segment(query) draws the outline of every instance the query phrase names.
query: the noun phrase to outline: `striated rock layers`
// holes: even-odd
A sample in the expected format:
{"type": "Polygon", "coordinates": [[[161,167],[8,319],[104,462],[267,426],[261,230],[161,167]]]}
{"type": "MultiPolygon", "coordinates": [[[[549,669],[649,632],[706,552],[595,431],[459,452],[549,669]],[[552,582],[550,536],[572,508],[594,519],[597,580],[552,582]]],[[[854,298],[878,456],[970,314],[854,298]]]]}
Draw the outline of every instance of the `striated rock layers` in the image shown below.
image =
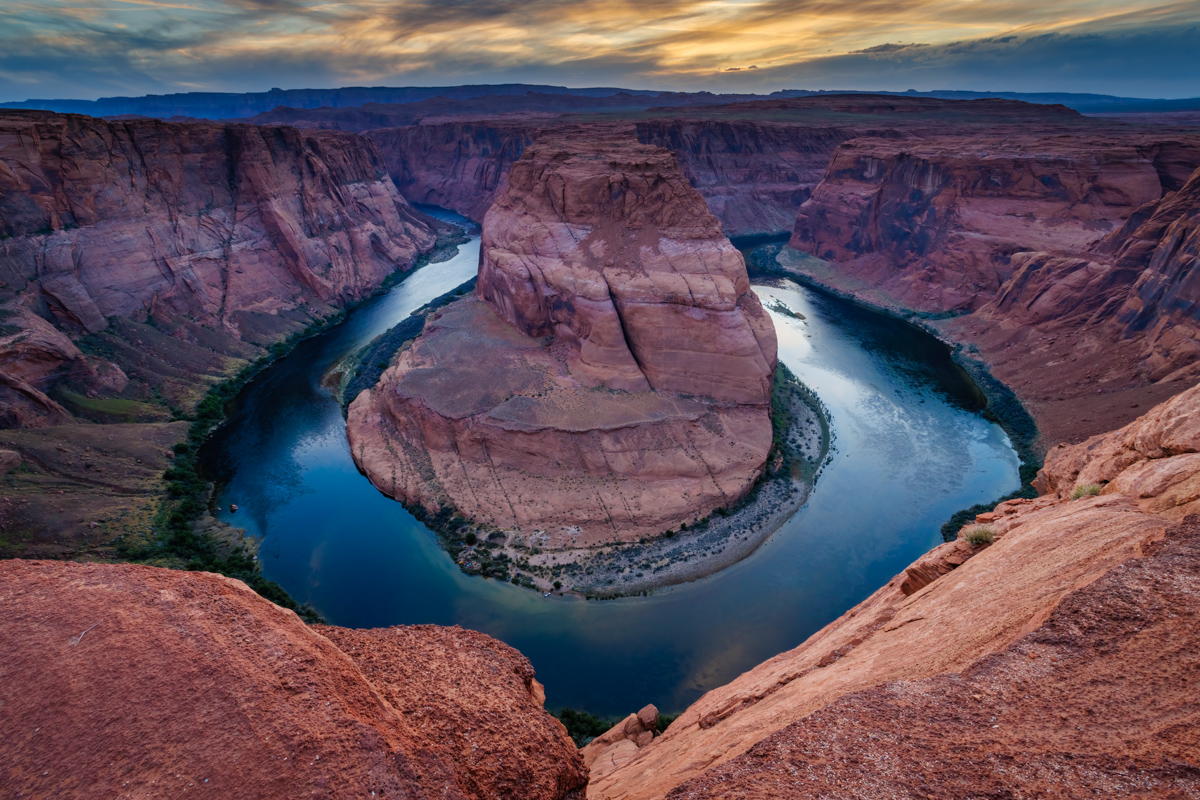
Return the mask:
{"type": "MultiPolygon", "coordinates": [[[[59,417],[40,395],[57,376],[113,372],[84,358],[66,338],[30,315],[35,313],[72,336],[110,330],[112,318],[144,321],[152,316],[172,329],[197,324],[231,338],[266,343],[375,290],[394,270],[407,268],[436,241],[428,219],[412,210],[389,179],[378,152],[368,140],[353,134],[243,125],[181,125],[152,120],[110,122],[76,115],[0,111],[0,307],[0,348],[7,378],[0,392],[4,425],[52,421],[59,417]],[[19,347],[3,344],[5,335],[24,332],[19,347]]],[[[103,381],[88,380],[88,390],[112,388],[103,381]]],[[[113,373],[107,384],[122,381],[113,373]]]]}
{"type": "Polygon", "coordinates": [[[56,321],[91,333],[106,328],[105,316],[144,316],[153,305],[207,324],[238,327],[247,315],[275,313],[300,306],[327,306],[362,297],[433,244],[435,236],[391,184],[377,152],[367,140],[351,134],[241,125],[174,125],[154,120],[110,122],[80,116],[8,111],[0,115],[0,278],[16,290],[36,283],[56,321]]]}
{"type": "Polygon", "coordinates": [[[1200,704],[1192,688],[1200,663],[1200,518],[1192,516],[1200,490],[1200,388],[1196,386],[1121,431],[1052,452],[1039,479],[1045,497],[1005,502],[985,516],[995,542],[974,547],[962,538],[934,549],[864,601],[792,651],[781,654],[700,699],[655,739],[636,751],[622,752],[616,769],[592,770],[589,799],[827,797],[832,784],[840,797],[1081,796],[1187,797],[1200,792],[1200,704]],[[1104,484],[1102,494],[1073,500],[1074,489],[1090,481],[1104,484]]]}
{"type": "Polygon", "coordinates": [[[485,217],[477,298],[461,300],[429,318],[424,331],[374,389],[359,396],[349,408],[348,433],[354,458],[378,488],[394,497],[432,512],[450,508],[480,522],[537,533],[541,547],[580,545],[658,534],[737,501],[748,491],[764,466],[772,441],[769,407],[777,358],[773,325],[750,288],[743,261],[669,152],[623,139],[565,137],[544,139],[528,148],[512,170],[507,189],[485,217]]]}
{"type": "Polygon", "coordinates": [[[508,646],[476,632],[431,626],[360,630],[304,625],[295,614],[271,604],[237,581],[215,575],[127,565],[73,564],[13,560],[0,563],[0,637],[8,651],[0,665],[0,782],[12,796],[96,797],[173,796],[197,792],[232,798],[289,797],[377,797],[540,800],[580,797],[586,780],[582,759],[561,724],[542,709],[543,694],[528,660],[508,646]]]}
{"type": "Polygon", "coordinates": [[[1162,135],[1083,133],[1073,136],[1029,134],[1025,136],[952,135],[908,140],[861,138],[844,143],[835,153],[823,180],[799,211],[790,245],[839,265],[839,270],[885,292],[902,306],[928,312],[975,310],[992,299],[1020,265],[1011,263],[1014,253],[1040,251],[1077,254],[1120,226],[1140,208],[1181,185],[1200,161],[1200,138],[1183,136],[1178,142],[1162,135]]]}

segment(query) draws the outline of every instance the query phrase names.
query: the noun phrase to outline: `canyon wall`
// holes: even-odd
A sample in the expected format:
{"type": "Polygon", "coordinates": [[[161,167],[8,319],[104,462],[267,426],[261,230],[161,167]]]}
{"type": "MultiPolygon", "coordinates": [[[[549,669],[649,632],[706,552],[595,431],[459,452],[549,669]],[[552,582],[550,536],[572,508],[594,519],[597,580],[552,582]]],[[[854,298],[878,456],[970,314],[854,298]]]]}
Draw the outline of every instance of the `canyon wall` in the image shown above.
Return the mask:
{"type": "Polygon", "coordinates": [[[493,202],[512,165],[539,134],[543,126],[537,122],[465,121],[372,130],[365,133],[378,147],[388,171],[404,196],[412,202],[436,205],[451,209],[479,223],[493,202]]]}
{"type": "Polygon", "coordinates": [[[880,288],[904,307],[931,312],[974,310],[991,300],[1013,273],[1012,257],[1019,252],[1079,253],[1119,226],[1145,204],[1158,200],[1164,192],[1179,187],[1200,160],[1200,138],[1182,143],[1147,134],[1118,136],[1094,134],[1081,137],[1027,135],[1023,137],[947,136],[901,141],[861,138],[843,144],[832,157],[825,178],[799,212],[790,245],[802,251],[839,264],[839,270],[880,288]],[[1193,165],[1183,173],[1180,150],[1193,165]]]}
{"type": "MultiPolygon", "coordinates": [[[[672,150],[689,181],[698,189],[729,237],[775,233],[792,229],[797,210],[821,179],[829,157],[838,144],[856,133],[853,128],[807,126],[736,119],[722,120],[658,119],[634,123],[590,123],[597,131],[634,130],[639,141],[672,150]]],[[[368,131],[402,193],[412,202],[442,205],[480,222],[501,189],[510,168],[529,144],[544,134],[574,123],[563,120],[535,117],[525,121],[494,120],[438,122],[368,131]]]]}
{"type": "Polygon", "coordinates": [[[5,603],[0,635],[9,650],[0,668],[1,785],[16,796],[94,797],[169,796],[205,791],[221,797],[378,797],[540,800],[580,797],[586,780],[581,758],[562,725],[542,709],[544,695],[527,658],[486,635],[454,628],[423,626],[362,630],[306,625],[292,612],[277,607],[234,580],[211,574],[128,565],[76,564],[13,560],[0,562],[0,595],[5,603]]]}
{"type": "Polygon", "coordinates": [[[1072,797],[1088,791],[1125,796],[1186,796],[1200,790],[1200,705],[1189,690],[1200,653],[1195,617],[1200,597],[1200,519],[1192,517],[1200,494],[1200,388],[1195,386],[1121,430],[1052,451],[1037,481],[1045,496],[1003,503],[979,519],[991,538],[972,544],[964,538],[936,547],[879,590],[794,650],[778,655],[695,702],[659,737],[632,751],[614,736],[610,747],[624,747],[622,767],[597,769],[605,755],[594,753],[589,798],[823,797],[832,783],[846,797],[1025,793],[1035,787],[1045,797],[1072,797]]]}
{"type": "Polygon", "coordinates": [[[586,131],[541,139],[514,166],[505,191],[485,217],[477,298],[459,301],[427,319],[425,331],[371,389],[350,404],[347,429],[354,458],[379,489],[431,512],[452,508],[472,520],[534,534],[539,547],[559,548],[655,535],[739,500],[761,472],[771,446],[770,400],[776,365],[775,329],[750,287],[743,262],[668,151],[586,131]]]}
{"type": "Polygon", "coordinates": [[[396,270],[409,268],[436,241],[430,220],[414,211],[394,187],[373,144],[353,134],[243,125],[180,125],[151,120],[111,122],[78,116],[11,111],[0,113],[0,313],[6,318],[0,341],[7,376],[0,414],[9,426],[60,418],[40,395],[55,378],[69,374],[86,379],[87,391],[120,392],[125,388],[119,369],[83,356],[66,337],[113,331],[113,319],[165,321],[182,338],[207,344],[223,339],[218,360],[238,352],[237,340],[265,344],[374,291],[396,270]]]}
{"type": "Polygon", "coordinates": [[[238,328],[243,317],[306,306],[320,309],[365,296],[394,271],[408,266],[433,244],[434,234],[395,189],[378,154],[368,141],[351,134],[241,125],[176,125],[155,121],[116,122],[32,112],[4,112],[0,122],[0,280],[18,292],[35,283],[57,322],[79,331],[102,331],[109,316],[145,316],[152,305],[206,324],[238,328]]]}

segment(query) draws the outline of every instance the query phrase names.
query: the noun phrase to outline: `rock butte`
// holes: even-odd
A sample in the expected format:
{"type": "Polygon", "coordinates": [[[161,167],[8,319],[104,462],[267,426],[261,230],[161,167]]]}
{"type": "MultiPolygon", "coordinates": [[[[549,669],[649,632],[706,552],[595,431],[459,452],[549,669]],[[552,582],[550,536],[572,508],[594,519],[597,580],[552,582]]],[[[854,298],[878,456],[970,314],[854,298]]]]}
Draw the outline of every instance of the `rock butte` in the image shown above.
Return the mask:
{"type": "Polygon", "coordinates": [[[379,797],[541,800],[580,797],[586,778],[581,757],[561,724],[542,709],[544,695],[527,658],[486,635],[451,627],[422,626],[361,630],[306,625],[292,612],[276,607],[237,581],[220,576],[129,565],[72,564],[11,560],[0,562],[0,636],[8,650],[0,667],[0,752],[0,783],[14,796],[91,796],[171,796],[204,791],[222,797],[379,797]]]}
{"type": "Polygon", "coordinates": [[[1046,496],[1003,503],[986,516],[996,542],[975,548],[961,538],[933,549],[889,583],[794,650],[780,654],[701,698],[649,744],[632,752],[619,736],[591,758],[591,799],[827,796],[832,780],[840,797],[1005,795],[1035,788],[1046,797],[1073,797],[1094,791],[1111,796],[1186,797],[1200,790],[1200,706],[1192,687],[1200,662],[1200,517],[1193,516],[1200,496],[1200,387],[1193,387],[1119,431],[1053,450],[1037,480],[1046,496]],[[1105,481],[1101,495],[1070,500],[1077,486],[1105,481]]]}
{"type": "Polygon", "coordinates": [[[512,169],[507,188],[484,219],[477,297],[459,301],[430,317],[422,334],[373,389],[360,395],[349,408],[347,430],[355,460],[382,492],[432,512],[449,507],[476,521],[537,533],[541,547],[585,545],[662,533],[741,499],[761,472],[771,447],[770,399],[776,363],[774,327],[750,288],[743,261],[668,151],[619,138],[549,137],[528,148],[512,169]]]}

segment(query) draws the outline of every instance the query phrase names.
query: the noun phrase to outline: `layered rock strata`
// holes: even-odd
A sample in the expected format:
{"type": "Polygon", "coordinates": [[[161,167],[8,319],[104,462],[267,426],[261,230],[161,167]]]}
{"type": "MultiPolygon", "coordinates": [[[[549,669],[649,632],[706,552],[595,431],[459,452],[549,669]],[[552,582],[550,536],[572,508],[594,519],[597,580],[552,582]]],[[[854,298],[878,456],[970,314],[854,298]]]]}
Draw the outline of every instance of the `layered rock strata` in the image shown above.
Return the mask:
{"type": "Polygon", "coordinates": [[[1037,793],[1070,798],[1085,790],[1134,796],[1186,796],[1200,789],[1200,706],[1191,695],[1188,675],[1199,669],[1200,637],[1194,618],[1200,591],[1200,522],[1192,516],[1200,472],[1200,388],[1196,386],[1119,432],[1053,452],[1039,478],[1044,497],[1005,502],[984,517],[994,542],[974,545],[963,539],[940,546],[796,649],[777,656],[700,699],[666,730],[616,769],[601,775],[593,769],[589,798],[824,797],[832,780],[847,797],[1037,793]],[[1071,499],[1085,482],[1102,482],[1102,494],[1071,499]]]}
{"type": "Polygon", "coordinates": [[[224,797],[377,797],[550,800],[581,796],[586,777],[580,756],[561,724],[542,709],[543,694],[528,660],[511,648],[484,635],[455,628],[423,626],[365,630],[305,626],[295,614],[269,603],[239,582],[212,574],[171,571],[142,566],[0,561],[1,637],[10,649],[0,668],[1,783],[15,796],[172,796],[201,791],[224,797]]]}
{"type": "MultiPolygon", "coordinates": [[[[67,380],[89,395],[120,395],[126,388],[121,369],[81,353],[67,336],[115,332],[114,320],[155,321],[157,327],[213,351],[220,371],[231,356],[244,356],[238,340],[267,344],[377,289],[395,270],[408,268],[437,238],[427,218],[414,212],[392,184],[372,143],[357,135],[244,125],[172,124],[151,120],[112,122],[74,115],[8,111],[0,113],[0,359],[7,375],[0,393],[0,418],[6,426],[62,422],[63,412],[44,396],[56,381],[67,380]]],[[[172,395],[160,385],[144,391],[172,395]]]]}
{"type": "Polygon", "coordinates": [[[823,181],[799,211],[790,245],[838,265],[840,270],[880,288],[901,305],[923,311],[975,310],[993,298],[1013,273],[1012,254],[1027,251],[1078,253],[1121,225],[1145,204],[1159,199],[1169,188],[1177,188],[1200,160],[1200,138],[1179,143],[1146,134],[1115,135],[1093,134],[1074,137],[1033,135],[1024,137],[946,136],[904,141],[863,138],[844,143],[833,156],[823,181]]]}
{"type": "Polygon", "coordinates": [[[431,512],[451,508],[476,521],[536,534],[542,547],[585,545],[657,534],[739,500],[759,476],[771,447],[770,401],[777,349],[773,326],[750,288],[743,261],[668,152],[621,139],[563,139],[537,142],[513,168],[507,190],[485,217],[477,298],[463,300],[428,318],[424,332],[372,389],[350,404],[347,429],[353,456],[381,491],[431,512]]]}
{"type": "Polygon", "coordinates": [[[146,316],[152,306],[210,325],[238,327],[245,315],[270,314],[301,306],[327,307],[366,295],[398,268],[405,268],[434,243],[434,233],[397,192],[371,142],[352,134],[242,125],[174,125],[153,120],[110,122],[80,116],[8,111],[0,115],[0,279],[17,291],[35,284],[53,318],[79,332],[104,330],[108,316],[146,316]]]}

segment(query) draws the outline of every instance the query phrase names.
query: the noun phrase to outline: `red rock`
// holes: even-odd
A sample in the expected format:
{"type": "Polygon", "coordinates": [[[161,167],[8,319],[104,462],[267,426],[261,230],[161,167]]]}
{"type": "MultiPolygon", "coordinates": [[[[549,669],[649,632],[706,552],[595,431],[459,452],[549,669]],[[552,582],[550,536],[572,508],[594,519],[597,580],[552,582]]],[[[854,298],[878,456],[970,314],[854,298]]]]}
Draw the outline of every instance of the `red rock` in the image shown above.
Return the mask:
{"type": "Polygon", "coordinates": [[[116,122],[44,112],[0,112],[0,278],[20,290],[31,285],[58,321],[74,330],[92,332],[105,328],[107,315],[145,317],[151,308],[237,331],[243,317],[304,307],[319,311],[371,293],[392,271],[410,267],[418,254],[432,246],[435,235],[389,182],[378,153],[369,141],[353,134],[238,125],[172,124],[150,119],[116,122]]]}
{"type": "MultiPolygon", "coordinates": [[[[1200,631],[1186,612],[1200,595],[1200,517],[1190,517],[1178,527],[1171,521],[1195,509],[1200,490],[1200,386],[1160,405],[1121,431],[1051,452],[1038,483],[1049,494],[1029,502],[1004,504],[1013,511],[995,520],[996,542],[977,551],[961,540],[936,547],[863,602],[792,651],[780,654],[701,698],[678,717],[664,734],[615,765],[594,757],[588,794],[592,800],[704,797],[825,797],[832,782],[848,797],[1014,795],[1036,790],[1051,797],[1074,797],[1083,784],[1102,793],[1187,796],[1200,788],[1193,765],[1200,757],[1200,710],[1190,698],[1187,675],[1199,667],[1200,631]],[[1081,500],[1066,499],[1075,484],[1111,478],[1106,494],[1081,500]],[[978,752],[1009,754],[982,767],[978,752]],[[1089,765],[1084,773],[1068,773],[1069,762],[1089,765]],[[944,746],[946,741],[969,742],[960,748],[944,746]]],[[[602,757],[614,741],[596,747],[602,757]]]]}
{"type": "Polygon", "coordinates": [[[478,299],[461,300],[428,319],[425,330],[375,388],[350,404],[347,431],[356,462],[384,493],[433,511],[451,507],[471,519],[547,537],[539,546],[565,547],[658,534],[741,499],[762,469],[771,445],[769,399],[775,368],[775,330],[749,286],[743,261],[667,152],[618,139],[543,140],[529,149],[514,168],[508,188],[484,222],[478,299]]]}
{"type": "Polygon", "coordinates": [[[586,778],[580,757],[563,728],[534,699],[533,669],[517,651],[484,635],[455,628],[416,626],[363,631],[304,625],[295,614],[270,604],[239,582],[221,576],[126,565],[66,564],[15,560],[0,562],[0,595],[5,601],[0,637],[11,649],[0,667],[0,741],[4,741],[0,781],[14,795],[69,797],[173,795],[205,790],[229,798],[379,796],[474,799],[579,798],[586,778]]]}
{"type": "MultiPolygon", "coordinates": [[[[791,244],[796,248],[839,264],[839,270],[879,287],[904,306],[927,311],[974,310],[992,299],[1015,271],[1008,258],[1017,251],[1080,252],[1117,227],[1144,204],[1155,200],[1163,193],[1158,158],[1176,159],[1178,147],[1150,134],[1067,136],[1039,136],[1035,131],[1023,137],[948,136],[902,141],[862,138],[843,143],[834,154],[824,180],[800,210],[791,244]]],[[[1191,158],[1200,161],[1200,141],[1191,141],[1191,158]]]]}

